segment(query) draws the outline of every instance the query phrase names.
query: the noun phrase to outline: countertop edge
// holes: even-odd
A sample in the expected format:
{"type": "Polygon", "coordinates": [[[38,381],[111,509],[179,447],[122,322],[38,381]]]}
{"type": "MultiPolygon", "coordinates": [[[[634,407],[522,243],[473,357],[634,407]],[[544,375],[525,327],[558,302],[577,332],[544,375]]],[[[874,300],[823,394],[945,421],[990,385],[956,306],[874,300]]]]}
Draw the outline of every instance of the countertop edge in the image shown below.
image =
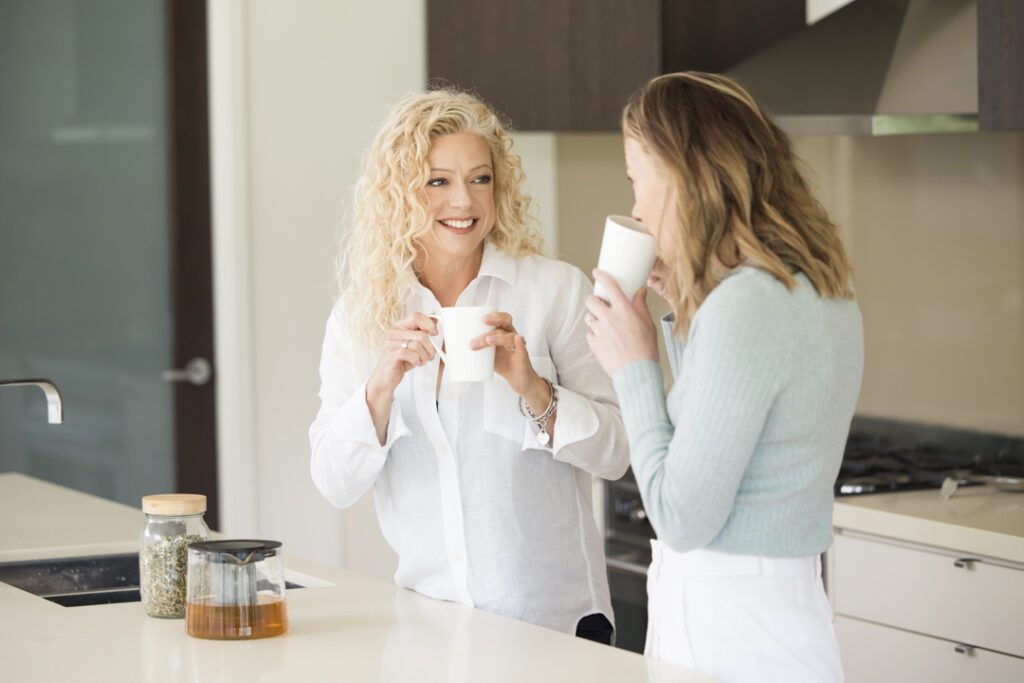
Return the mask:
{"type": "Polygon", "coordinates": [[[1024,537],[929,519],[896,511],[881,510],[850,504],[837,500],[834,505],[833,526],[838,530],[854,531],[905,542],[959,552],[969,555],[979,555],[995,559],[1024,564],[1024,537]]]}

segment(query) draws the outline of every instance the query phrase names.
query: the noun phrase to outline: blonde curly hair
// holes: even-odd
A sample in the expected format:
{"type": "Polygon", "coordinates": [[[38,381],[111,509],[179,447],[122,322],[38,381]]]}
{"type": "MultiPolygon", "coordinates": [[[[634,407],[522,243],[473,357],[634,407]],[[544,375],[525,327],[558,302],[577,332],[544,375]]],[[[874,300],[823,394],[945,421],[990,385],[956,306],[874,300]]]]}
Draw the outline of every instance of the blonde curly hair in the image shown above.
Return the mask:
{"type": "Polygon", "coordinates": [[[433,228],[427,205],[425,189],[430,176],[427,158],[433,141],[440,136],[458,133],[474,133],[487,142],[492,159],[495,224],[487,238],[498,250],[515,257],[541,252],[543,240],[529,212],[531,199],[521,189],[524,178],[519,157],[511,152],[512,139],[508,128],[490,107],[471,93],[450,89],[441,89],[403,97],[391,110],[363,159],[363,168],[355,187],[349,228],[339,247],[338,270],[339,291],[356,347],[368,352],[381,344],[387,332],[404,314],[408,298],[418,278],[413,266],[422,247],[419,240],[433,228]]]}

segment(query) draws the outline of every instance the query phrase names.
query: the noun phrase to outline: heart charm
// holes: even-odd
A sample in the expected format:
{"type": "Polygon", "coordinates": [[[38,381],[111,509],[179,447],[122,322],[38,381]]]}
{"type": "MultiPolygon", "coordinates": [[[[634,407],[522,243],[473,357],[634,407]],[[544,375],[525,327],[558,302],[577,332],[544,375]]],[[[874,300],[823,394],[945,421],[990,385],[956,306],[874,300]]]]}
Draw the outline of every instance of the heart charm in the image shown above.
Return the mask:
{"type": "Polygon", "coordinates": [[[548,433],[543,429],[541,429],[537,436],[537,440],[541,446],[545,446],[550,442],[550,437],[548,433]]]}

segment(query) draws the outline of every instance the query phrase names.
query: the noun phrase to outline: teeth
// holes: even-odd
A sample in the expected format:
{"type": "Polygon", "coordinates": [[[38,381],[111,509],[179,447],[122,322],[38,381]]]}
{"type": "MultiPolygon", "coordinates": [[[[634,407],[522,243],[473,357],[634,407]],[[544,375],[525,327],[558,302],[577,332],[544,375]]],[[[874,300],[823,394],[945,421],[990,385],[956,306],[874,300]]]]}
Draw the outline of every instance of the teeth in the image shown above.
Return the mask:
{"type": "Polygon", "coordinates": [[[442,220],[441,222],[446,226],[458,229],[464,229],[469,227],[474,223],[473,219],[468,219],[466,220],[442,220]]]}

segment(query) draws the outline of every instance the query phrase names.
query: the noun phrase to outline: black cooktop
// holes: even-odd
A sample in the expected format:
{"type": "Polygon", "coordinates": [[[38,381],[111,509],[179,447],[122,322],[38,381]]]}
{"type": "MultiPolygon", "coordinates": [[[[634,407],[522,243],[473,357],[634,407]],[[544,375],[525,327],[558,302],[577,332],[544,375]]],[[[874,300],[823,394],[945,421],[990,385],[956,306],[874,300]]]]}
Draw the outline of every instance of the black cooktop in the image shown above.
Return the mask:
{"type": "Polygon", "coordinates": [[[972,474],[1024,477],[1024,439],[1002,435],[879,419],[858,417],[854,419],[835,486],[837,496],[939,487],[953,471],[966,471],[972,474]]]}

